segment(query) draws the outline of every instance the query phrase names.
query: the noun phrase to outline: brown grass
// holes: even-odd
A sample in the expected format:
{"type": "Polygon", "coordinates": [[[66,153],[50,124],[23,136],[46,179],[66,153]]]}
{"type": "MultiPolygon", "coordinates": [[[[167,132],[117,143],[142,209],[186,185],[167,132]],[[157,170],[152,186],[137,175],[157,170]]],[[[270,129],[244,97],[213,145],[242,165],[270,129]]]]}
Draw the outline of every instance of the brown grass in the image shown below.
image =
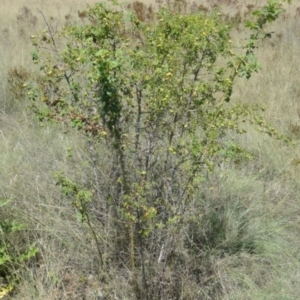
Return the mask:
{"type": "MultiPolygon", "coordinates": [[[[68,135],[63,134],[64,129],[46,124],[41,128],[26,110],[27,104],[22,102],[23,84],[32,68],[30,56],[31,49],[29,36],[45,28],[40,11],[61,26],[71,18],[85,18],[84,10],[87,3],[92,4],[99,1],[48,1],[26,0],[14,1],[2,0],[0,14],[0,74],[1,78],[0,95],[0,198],[12,198],[10,211],[18,215],[19,220],[27,224],[27,231],[23,234],[29,239],[35,240],[40,253],[36,260],[22,272],[22,283],[9,299],[39,300],[66,299],[122,299],[132,299],[127,270],[110,269],[110,279],[96,280],[96,247],[84,226],[76,219],[71,205],[63,200],[53,178],[53,172],[61,170],[69,175],[84,181],[91,170],[88,165],[90,157],[81,136],[75,131],[68,135]],[[68,157],[71,148],[73,157],[68,157]]],[[[290,134],[295,138],[296,147],[285,146],[249,128],[246,136],[234,137],[255,156],[253,161],[239,165],[227,164],[211,175],[204,189],[211,207],[227,206],[226,213],[233,229],[236,223],[235,209],[245,208],[244,214],[252,217],[248,234],[259,235],[259,246],[266,254],[239,254],[217,258],[212,256],[208,269],[195,268],[207,288],[199,292],[199,299],[279,299],[298,299],[300,292],[300,254],[299,229],[300,199],[299,195],[300,147],[300,107],[299,103],[300,95],[299,62],[300,52],[300,6],[294,1],[287,11],[268,31],[276,32],[273,38],[262,42],[257,52],[258,58],[262,65],[262,70],[248,81],[238,80],[233,100],[267,105],[267,119],[282,132],[290,134]],[[206,292],[216,289],[221,292],[213,297],[206,292]]],[[[221,10],[230,18],[239,21],[255,6],[260,5],[262,1],[216,0],[191,2],[190,8],[208,12],[215,5],[221,5],[221,10]]],[[[141,20],[151,20],[153,12],[160,2],[136,2],[130,4],[141,20]]],[[[112,172],[109,168],[109,155],[103,148],[99,150],[103,177],[112,172]]],[[[100,225],[98,229],[108,250],[118,242],[110,240],[111,232],[104,232],[100,225]]],[[[183,281],[190,291],[190,299],[194,299],[195,292],[199,287],[183,275],[183,281]]],[[[233,39],[238,38],[245,33],[237,30],[233,39]]]]}

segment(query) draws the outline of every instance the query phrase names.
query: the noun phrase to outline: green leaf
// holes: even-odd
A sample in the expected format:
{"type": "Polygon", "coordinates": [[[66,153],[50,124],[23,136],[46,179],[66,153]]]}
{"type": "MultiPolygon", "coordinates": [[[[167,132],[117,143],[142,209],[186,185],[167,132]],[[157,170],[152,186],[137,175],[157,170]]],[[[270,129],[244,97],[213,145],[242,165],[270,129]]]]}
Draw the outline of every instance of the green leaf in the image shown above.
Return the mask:
{"type": "Polygon", "coordinates": [[[31,53],[32,60],[34,61],[38,61],[39,60],[39,56],[37,52],[35,51],[31,53]]]}
{"type": "Polygon", "coordinates": [[[109,51],[105,49],[102,49],[98,51],[95,53],[96,58],[97,57],[102,57],[102,58],[106,56],[108,53],[109,55],[109,51]]]}
{"type": "Polygon", "coordinates": [[[11,200],[12,199],[5,199],[7,200],[3,199],[0,199],[0,207],[7,205],[11,200]]]}

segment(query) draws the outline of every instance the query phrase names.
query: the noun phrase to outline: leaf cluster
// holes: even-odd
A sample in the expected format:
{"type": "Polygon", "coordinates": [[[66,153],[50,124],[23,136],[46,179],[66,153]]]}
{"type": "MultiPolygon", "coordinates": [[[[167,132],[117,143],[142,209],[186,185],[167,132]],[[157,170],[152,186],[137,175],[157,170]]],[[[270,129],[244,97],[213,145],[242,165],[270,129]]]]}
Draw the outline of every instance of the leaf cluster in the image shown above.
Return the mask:
{"type": "MultiPolygon", "coordinates": [[[[0,241],[0,274],[1,278],[7,285],[0,289],[0,298],[4,297],[8,293],[12,290],[15,283],[18,279],[18,271],[23,264],[27,262],[32,258],[35,257],[38,252],[37,247],[33,244],[27,247],[20,249],[15,243],[20,234],[24,228],[24,224],[14,220],[5,219],[0,222],[0,234],[1,232],[0,241]]],[[[5,201],[1,199],[1,206],[7,205],[10,201],[5,201]]]]}

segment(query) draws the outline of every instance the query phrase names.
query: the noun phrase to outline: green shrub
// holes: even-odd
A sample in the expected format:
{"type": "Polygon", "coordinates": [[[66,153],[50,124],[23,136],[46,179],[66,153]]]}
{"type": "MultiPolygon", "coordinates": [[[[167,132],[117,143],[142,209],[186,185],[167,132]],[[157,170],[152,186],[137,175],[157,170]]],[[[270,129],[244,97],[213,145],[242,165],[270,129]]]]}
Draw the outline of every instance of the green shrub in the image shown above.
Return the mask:
{"type": "Polygon", "coordinates": [[[41,122],[50,119],[77,128],[86,134],[91,150],[104,145],[113,155],[113,171],[110,180],[114,187],[104,194],[100,190],[101,183],[96,159],[92,159],[93,180],[84,187],[61,175],[57,177],[65,195],[73,199],[73,204],[82,221],[87,223],[97,243],[102,279],[111,264],[121,265],[130,270],[132,289],[137,299],[171,299],[184,298],[188,291],[177,289],[183,273],[199,284],[203,281],[192,272],[192,267],[184,253],[188,253],[201,263],[206,256],[192,251],[191,244],[186,242],[185,231],[191,233],[196,230],[193,244],[202,249],[219,249],[220,255],[245,251],[251,253],[255,252],[255,240],[248,236],[245,229],[249,220],[241,218],[232,241],[225,238],[229,227],[224,210],[204,209],[199,191],[207,173],[226,160],[240,161],[252,156],[228,137],[230,132],[244,134],[243,124],[247,122],[276,138],[284,139],[275,129],[267,125],[263,117],[263,108],[249,104],[230,103],[236,77],[248,78],[260,69],[254,54],[258,40],[267,36],[262,30],[268,22],[275,20],[282,11],[280,1],[269,1],[267,5],[253,14],[256,19],[247,23],[251,35],[242,48],[237,50],[230,38],[231,29],[217,12],[182,14],[161,8],[154,19],[142,21],[132,13],[123,10],[116,4],[98,4],[87,10],[88,21],[82,18],[82,24],[68,25],[57,34],[48,22],[48,31],[37,37],[32,37],[35,50],[32,55],[34,62],[40,65],[41,74],[39,80],[30,84],[28,94],[32,102],[32,107],[41,122]],[[94,228],[97,224],[113,227],[111,243],[116,243],[114,253],[102,253],[106,248],[94,228]]]}
{"type": "MultiPolygon", "coordinates": [[[[29,246],[25,245],[27,244],[19,245],[18,237],[19,239],[24,225],[14,220],[8,220],[10,219],[2,220],[0,223],[0,230],[1,234],[0,241],[0,273],[1,283],[5,283],[7,286],[5,287],[1,286],[0,293],[0,297],[12,290],[14,284],[18,279],[18,273],[24,264],[31,258],[35,256],[38,250],[34,245],[29,246]]],[[[10,202],[0,199],[0,206],[2,207],[10,202]]]]}

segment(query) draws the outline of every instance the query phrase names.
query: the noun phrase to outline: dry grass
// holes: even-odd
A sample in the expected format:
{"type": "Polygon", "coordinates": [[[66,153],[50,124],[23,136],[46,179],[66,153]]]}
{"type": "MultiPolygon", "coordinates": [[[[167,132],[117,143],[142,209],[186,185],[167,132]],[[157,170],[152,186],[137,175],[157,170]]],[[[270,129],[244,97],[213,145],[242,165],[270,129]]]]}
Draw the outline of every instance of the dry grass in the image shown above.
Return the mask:
{"type": "MultiPolygon", "coordinates": [[[[0,188],[0,198],[8,198],[12,200],[9,213],[19,216],[18,220],[26,224],[27,228],[23,235],[30,240],[35,240],[40,252],[36,261],[21,272],[22,284],[9,299],[32,299],[36,300],[71,299],[133,299],[128,282],[128,273],[124,270],[111,269],[110,280],[98,281],[94,278],[96,256],[95,246],[89,237],[87,229],[75,218],[73,208],[61,196],[53,178],[53,173],[58,170],[84,181],[90,170],[87,163],[90,157],[83,138],[75,132],[68,135],[63,134],[61,128],[45,124],[41,128],[26,111],[26,103],[17,102],[9,90],[6,77],[16,67],[31,68],[29,36],[45,27],[37,8],[48,17],[53,16],[58,24],[62,25],[70,16],[83,17],[82,12],[87,2],[91,4],[99,1],[63,1],[18,1],[13,4],[7,0],[3,0],[1,4],[0,21],[0,188]],[[73,158],[68,158],[69,148],[73,149],[73,158]]],[[[221,292],[213,297],[209,295],[210,287],[199,291],[199,299],[298,299],[300,292],[300,243],[299,239],[300,221],[299,173],[300,169],[300,107],[299,103],[300,91],[299,69],[300,43],[299,26],[300,6],[295,2],[269,30],[275,32],[274,38],[261,44],[257,54],[263,70],[246,82],[239,80],[234,95],[234,100],[268,105],[267,118],[281,132],[292,134],[297,145],[293,148],[284,145],[250,129],[245,136],[236,137],[254,156],[254,161],[237,166],[229,164],[212,174],[205,188],[208,205],[215,206],[224,205],[226,217],[229,221],[226,243],[230,243],[236,236],[236,225],[244,219],[248,220],[246,237],[253,238],[261,251],[255,255],[242,253],[220,257],[211,257],[212,270],[205,280],[212,285],[216,284],[221,292]]],[[[260,5],[261,1],[222,0],[223,12],[237,19],[242,18],[252,5],[260,5]]],[[[141,19],[150,18],[150,7],[155,7],[159,2],[147,3],[146,9],[139,1],[131,5],[140,15],[141,19]]],[[[205,11],[222,1],[206,1],[196,1],[193,7],[205,11]]],[[[110,172],[106,153],[102,148],[100,164],[104,174],[110,172]]],[[[190,296],[199,287],[187,278],[182,281],[190,288],[190,296]]],[[[99,227],[108,248],[115,244],[108,240],[111,233],[105,232],[99,227]]]]}

